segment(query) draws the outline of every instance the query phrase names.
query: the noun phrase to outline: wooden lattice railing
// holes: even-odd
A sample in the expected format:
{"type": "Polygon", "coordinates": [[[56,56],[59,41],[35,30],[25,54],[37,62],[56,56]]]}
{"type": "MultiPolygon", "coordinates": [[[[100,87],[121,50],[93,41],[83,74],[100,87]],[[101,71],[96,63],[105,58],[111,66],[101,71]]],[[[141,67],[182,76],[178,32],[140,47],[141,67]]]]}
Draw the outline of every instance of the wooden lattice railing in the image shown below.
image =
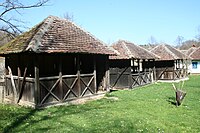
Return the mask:
{"type": "Polygon", "coordinates": [[[95,79],[94,73],[90,74],[82,74],[57,76],[49,77],[45,77],[39,78],[39,87],[38,94],[35,94],[35,79],[33,78],[26,77],[26,80],[22,77],[14,76],[12,76],[14,83],[14,89],[12,83],[11,82],[11,78],[8,74],[5,78],[6,87],[5,90],[5,97],[16,103],[15,101],[21,100],[24,102],[29,102],[34,104],[35,102],[35,96],[33,95],[39,95],[38,106],[42,106],[44,104],[49,104],[58,102],[62,102],[73,99],[91,95],[97,93],[97,89],[95,79]],[[22,92],[20,90],[22,83],[24,84],[24,88],[22,92]],[[15,94],[13,88],[14,90],[15,87],[16,94],[15,94]],[[21,98],[19,97],[21,94],[21,98]]]}

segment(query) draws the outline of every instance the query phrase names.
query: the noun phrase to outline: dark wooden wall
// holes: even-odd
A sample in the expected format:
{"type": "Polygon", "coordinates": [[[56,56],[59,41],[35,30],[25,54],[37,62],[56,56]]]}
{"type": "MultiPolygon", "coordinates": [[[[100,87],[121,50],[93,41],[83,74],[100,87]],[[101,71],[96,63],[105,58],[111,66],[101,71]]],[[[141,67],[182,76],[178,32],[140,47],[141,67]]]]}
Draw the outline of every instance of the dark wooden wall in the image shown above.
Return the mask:
{"type": "Polygon", "coordinates": [[[131,60],[109,60],[110,74],[110,85],[111,87],[120,88],[130,88],[131,80],[131,60]]]}
{"type": "Polygon", "coordinates": [[[155,62],[156,74],[156,79],[159,80],[174,80],[184,78],[188,76],[187,69],[187,64],[184,64],[185,63],[183,60],[171,60],[167,61],[157,61],[155,62]],[[185,68],[180,65],[181,64],[183,64],[186,66],[185,68]]]}
{"type": "MultiPolygon", "coordinates": [[[[17,93],[15,97],[19,97],[20,89],[24,82],[22,97],[19,99],[22,101],[32,102],[40,106],[47,105],[45,104],[59,103],[78,98],[88,96],[94,95],[99,91],[106,91],[109,86],[108,75],[108,55],[80,54],[24,54],[17,55],[19,54],[13,54],[6,57],[6,68],[10,67],[11,68],[15,86],[17,93]],[[24,76],[25,67],[27,71],[25,74],[25,80],[24,76]]],[[[11,78],[7,72],[6,85],[6,94],[9,98],[13,92],[13,87],[11,83],[11,78]]]]}
{"type": "Polygon", "coordinates": [[[110,83],[111,87],[119,89],[129,88],[133,88],[135,87],[144,85],[153,82],[154,78],[154,73],[153,69],[154,65],[154,61],[144,60],[132,60],[132,64],[130,59],[122,60],[110,60],[109,65],[110,63],[110,83]]]}

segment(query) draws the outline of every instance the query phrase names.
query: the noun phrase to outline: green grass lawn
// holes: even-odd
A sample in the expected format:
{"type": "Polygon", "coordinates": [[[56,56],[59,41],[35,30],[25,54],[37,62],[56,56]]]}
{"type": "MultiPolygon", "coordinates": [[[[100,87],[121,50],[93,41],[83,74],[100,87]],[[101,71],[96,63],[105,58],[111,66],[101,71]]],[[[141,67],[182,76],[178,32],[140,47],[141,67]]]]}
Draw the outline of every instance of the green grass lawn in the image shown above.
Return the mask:
{"type": "Polygon", "coordinates": [[[28,108],[0,104],[0,132],[53,132],[76,132],[80,133],[85,132],[92,133],[97,132],[101,133],[106,132],[106,133],[147,132],[167,132],[171,133],[178,132],[200,132],[200,76],[191,76],[189,81],[185,82],[184,90],[187,94],[181,106],[177,107],[174,105],[175,101],[175,93],[170,83],[158,83],[138,88],[134,90],[127,90],[117,91],[107,94],[107,97],[100,100],[93,101],[80,105],[64,106],[47,108],[45,109],[35,110],[28,108]]]}

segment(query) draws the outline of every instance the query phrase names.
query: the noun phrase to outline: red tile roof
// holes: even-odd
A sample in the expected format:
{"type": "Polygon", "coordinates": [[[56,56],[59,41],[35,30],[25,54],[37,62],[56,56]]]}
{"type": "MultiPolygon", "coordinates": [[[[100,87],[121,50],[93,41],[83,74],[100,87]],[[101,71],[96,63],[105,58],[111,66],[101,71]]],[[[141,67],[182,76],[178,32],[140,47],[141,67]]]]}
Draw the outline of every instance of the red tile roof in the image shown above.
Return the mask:
{"type": "Polygon", "coordinates": [[[154,59],[159,58],[159,57],[145,49],[139,46],[127,41],[121,40],[119,40],[119,41],[115,43],[111,46],[115,51],[118,54],[116,55],[111,56],[108,58],[113,59],[132,59],[130,58],[139,59],[154,59]]]}
{"type": "Polygon", "coordinates": [[[0,48],[0,54],[5,54],[16,53],[25,52],[29,51],[37,53],[80,53],[101,54],[113,54],[115,53],[101,41],[92,35],[73,23],[65,19],[63,19],[53,16],[49,16],[43,21],[39,24],[34,27],[30,30],[17,37],[17,38],[8,43],[0,48]]]}
{"type": "Polygon", "coordinates": [[[183,59],[187,59],[188,57],[180,51],[177,49],[171,46],[166,44],[161,44],[163,45],[159,45],[150,50],[152,52],[160,57],[159,61],[160,60],[172,60],[183,59]]]}

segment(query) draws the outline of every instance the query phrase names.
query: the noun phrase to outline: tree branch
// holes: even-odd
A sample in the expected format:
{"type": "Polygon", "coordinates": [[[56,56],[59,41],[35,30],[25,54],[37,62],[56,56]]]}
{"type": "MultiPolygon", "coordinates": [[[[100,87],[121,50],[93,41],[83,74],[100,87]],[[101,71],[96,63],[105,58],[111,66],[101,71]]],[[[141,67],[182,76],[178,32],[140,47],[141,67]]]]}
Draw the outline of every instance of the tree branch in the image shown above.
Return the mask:
{"type": "Polygon", "coordinates": [[[17,6],[18,1],[17,3],[12,2],[14,3],[10,2],[12,5],[12,6],[7,7],[8,6],[3,6],[7,8],[6,9],[6,10],[1,13],[0,16],[1,17],[8,12],[10,12],[12,10],[24,9],[31,8],[40,7],[45,5],[49,0],[44,0],[42,1],[41,1],[35,4],[31,5],[27,5],[27,6],[22,4],[18,5],[17,6]]]}
{"type": "Polygon", "coordinates": [[[13,11],[17,12],[17,13],[21,14],[20,11],[22,9],[36,8],[38,7],[45,6],[45,4],[50,0],[38,0],[38,2],[28,5],[21,3],[20,0],[4,0],[4,2],[1,2],[0,5],[0,22],[4,23],[2,24],[4,25],[0,25],[0,31],[6,32],[7,33],[11,35],[12,36],[14,36],[19,33],[22,33],[22,30],[19,29],[26,26],[24,26],[24,22],[19,20],[19,19],[8,18],[7,16],[9,16],[8,14],[13,11]],[[16,22],[19,24],[23,24],[23,25],[16,25],[15,21],[16,22]]]}

